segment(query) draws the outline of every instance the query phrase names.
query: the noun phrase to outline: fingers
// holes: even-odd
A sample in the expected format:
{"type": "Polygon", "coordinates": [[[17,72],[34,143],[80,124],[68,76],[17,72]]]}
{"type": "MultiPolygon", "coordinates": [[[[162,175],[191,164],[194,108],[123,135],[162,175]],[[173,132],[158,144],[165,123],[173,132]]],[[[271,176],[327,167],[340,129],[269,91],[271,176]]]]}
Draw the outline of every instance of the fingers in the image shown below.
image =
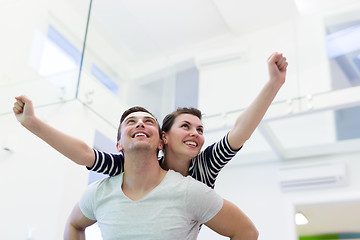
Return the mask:
{"type": "Polygon", "coordinates": [[[279,53],[275,52],[273,53],[269,56],[267,60],[269,63],[273,61],[274,57],[279,53]]]}
{"type": "Polygon", "coordinates": [[[279,70],[285,70],[287,68],[288,64],[286,61],[286,58],[281,59],[279,62],[276,62],[277,67],[278,65],[279,70]]]}
{"type": "Polygon", "coordinates": [[[25,104],[25,103],[19,100],[18,99],[15,103],[15,104],[21,106],[19,107],[23,107],[25,104]]]}
{"type": "Polygon", "coordinates": [[[276,64],[276,65],[280,71],[285,71],[288,65],[288,64],[285,57],[283,57],[283,55],[284,54],[275,52],[268,58],[268,63],[271,64],[276,64]]]}
{"type": "Polygon", "coordinates": [[[15,99],[24,103],[24,104],[28,102],[32,102],[31,101],[26,95],[21,95],[16,97],[15,98],[15,99]]]}
{"type": "Polygon", "coordinates": [[[24,95],[20,95],[20,96],[15,97],[16,101],[14,104],[13,111],[15,114],[19,114],[23,112],[25,105],[26,104],[31,104],[31,100],[29,99],[24,95]]]}
{"type": "Polygon", "coordinates": [[[15,107],[13,107],[13,112],[16,114],[21,114],[22,112],[22,110],[20,110],[15,107]]]}
{"type": "Polygon", "coordinates": [[[14,104],[14,105],[13,109],[14,113],[18,114],[23,112],[24,103],[19,100],[17,100],[14,104]]]}
{"type": "Polygon", "coordinates": [[[275,52],[273,53],[269,56],[268,61],[270,63],[276,63],[281,57],[282,59],[282,53],[279,53],[275,52]]]}

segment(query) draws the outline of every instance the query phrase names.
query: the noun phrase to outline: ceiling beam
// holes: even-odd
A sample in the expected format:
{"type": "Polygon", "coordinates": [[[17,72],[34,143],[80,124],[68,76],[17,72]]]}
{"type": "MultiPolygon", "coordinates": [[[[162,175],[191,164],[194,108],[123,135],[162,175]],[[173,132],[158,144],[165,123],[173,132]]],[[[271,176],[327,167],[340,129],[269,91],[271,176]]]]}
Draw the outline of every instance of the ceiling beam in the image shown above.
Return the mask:
{"type": "MultiPolygon", "coordinates": [[[[270,107],[263,120],[257,128],[272,149],[277,159],[281,160],[302,158],[332,154],[338,154],[350,152],[359,151],[360,139],[353,139],[342,141],[336,141],[332,143],[321,144],[312,146],[301,147],[292,149],[285,149],[275,134],[267,124],[273,121],[317,113],[325,111],[343,109],[351,107],[360,106],[360,86],[354,87],[328,92],[316,94],[292,99],[285,101],[273,103],[270,107]]],[[[208,116],[204,116],[203,120],[207,133],[231,128],[235,122],[237,117],[245,110],[241,109],[239,110],[229,111],[208,116]]]]}
{"type": "MultiPolygon", "coordinates": [[[[360,86],[320,93],[291,99],[286,101],[274,102],[269,108],[263,120],[265,122],[288,118],[330,110],[335,110],[348,108],[358,106],[360,106],[360,86]]],[[[222,112],[211,115],[207,115],[202,118],[208,132],[217,131],[226,128],[231,128],[235,122],[236,119],[245,109],[237,109],[232,111],[222,112]]]]}

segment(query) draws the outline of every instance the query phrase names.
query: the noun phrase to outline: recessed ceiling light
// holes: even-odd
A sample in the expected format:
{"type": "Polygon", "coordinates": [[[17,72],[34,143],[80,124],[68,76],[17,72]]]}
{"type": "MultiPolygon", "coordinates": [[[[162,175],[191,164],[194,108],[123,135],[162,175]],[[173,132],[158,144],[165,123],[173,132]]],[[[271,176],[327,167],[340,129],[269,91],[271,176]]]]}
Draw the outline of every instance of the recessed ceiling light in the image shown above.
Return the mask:
{"type": "Polygon", "coordinates": [[[299,212],[295,214],[295,221],[296,225],[303,225],[308,224],[309,221],[308,220],[302,213],[299,212]]]}

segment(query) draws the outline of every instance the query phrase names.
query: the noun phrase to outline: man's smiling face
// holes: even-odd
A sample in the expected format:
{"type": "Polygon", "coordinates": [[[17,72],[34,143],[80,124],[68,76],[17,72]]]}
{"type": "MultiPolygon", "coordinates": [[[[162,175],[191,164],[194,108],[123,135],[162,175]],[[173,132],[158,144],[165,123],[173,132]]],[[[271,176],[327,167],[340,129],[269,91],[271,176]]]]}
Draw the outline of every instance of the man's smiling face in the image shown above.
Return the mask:
{"type": "Polygon", "coordinates": [[[121,137],[117,144],[119,151],[123,150],[124,152],[134,150],[149,150],[153,149],[155,153],[158,149],[162,149],[162,142],[159,135],[159,127],[158,123],[154,117],[150,114],[146,112],[133,112],[126,117],[121,124],[121,137]]]}

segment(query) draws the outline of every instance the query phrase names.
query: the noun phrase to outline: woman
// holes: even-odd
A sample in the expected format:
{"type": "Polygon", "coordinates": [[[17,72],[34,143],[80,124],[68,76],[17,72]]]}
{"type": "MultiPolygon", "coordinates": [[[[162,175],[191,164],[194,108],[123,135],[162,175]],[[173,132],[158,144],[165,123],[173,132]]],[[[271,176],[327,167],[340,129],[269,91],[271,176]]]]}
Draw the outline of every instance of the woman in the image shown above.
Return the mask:
{"type": "MultiPolygon", "coordinates": [[[[213,188],[217,176],[221,169],[236,153],[250,137],[260,122],[277,93],[285,81],[286,71],[288,64],[285,57],[278,53],[273,53],[268,59],[268,67],[270,78],[258,96],[251,104],[237,119],[233,127],[226,136],[217,143],[207,147],[204,151],[200,152],[204,142],[203,129],[201,121],[201,112],[194,108],[181,108],[165,117],[162,126],[162,138],[164,142],[164,159],[160,161],[163,169],[172,169],[180,173],[185,176],[189,175],[213,188]]],[[[94,150],[81,141],[65,134],[53,128],[35,117],[31,101],[24,96],[16,97],[16,99],[13,110],[19,122],[30,131],[42,139],[61,153],[76,163],[86,166],[89,169],[111,175],[116,175],[123,171],[123,154],[109,154],[94,150]]]]}

